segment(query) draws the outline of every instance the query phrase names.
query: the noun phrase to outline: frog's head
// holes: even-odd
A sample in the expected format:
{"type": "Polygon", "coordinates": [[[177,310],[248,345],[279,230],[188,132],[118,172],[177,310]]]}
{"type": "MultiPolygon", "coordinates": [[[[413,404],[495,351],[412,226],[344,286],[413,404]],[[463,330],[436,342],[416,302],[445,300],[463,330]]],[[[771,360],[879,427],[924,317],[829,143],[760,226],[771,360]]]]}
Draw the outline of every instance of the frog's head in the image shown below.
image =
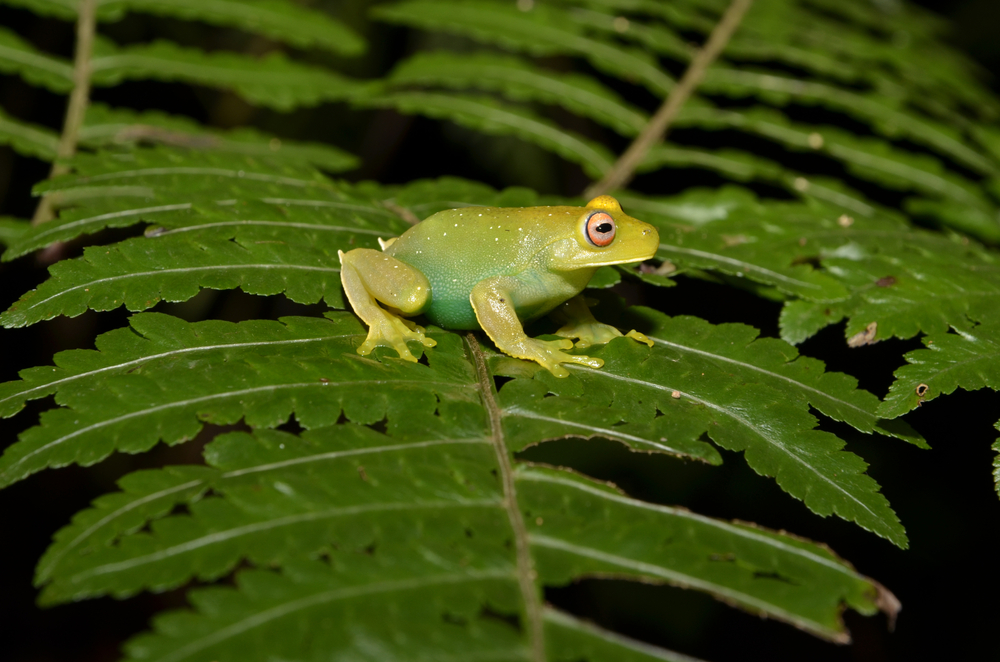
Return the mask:
{"type": "Polygon", "coordinates": [[[570,229],[570,235],[554,245],[551,257],[553,266],[557,269],[566,271],[581,268],[641,261],[652,258],[658,248],[659,238],[655,227],[631,217],[624,213],[616,199],[606,194],[591,200],[570,229]]]}

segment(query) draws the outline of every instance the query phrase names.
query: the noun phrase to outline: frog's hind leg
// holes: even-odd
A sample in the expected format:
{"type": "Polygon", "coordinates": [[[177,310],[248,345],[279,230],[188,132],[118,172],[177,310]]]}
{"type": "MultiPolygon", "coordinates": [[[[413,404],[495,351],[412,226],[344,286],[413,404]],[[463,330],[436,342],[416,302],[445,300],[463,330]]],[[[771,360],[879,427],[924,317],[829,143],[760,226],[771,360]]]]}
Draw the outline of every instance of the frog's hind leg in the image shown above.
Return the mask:
{"type": "MultiPolygon", "coordinates": [[[[603,344],[623,335],[619,330],[612,326],[600,322],[595,319],[589,308],[587,301],[583,295],[578,295],[560,305],[550,313],[550,317],[564,326],[555,331],[555,335],[570,338],[577,338],[576,348],[584,348],[597,344],[603,344]]],[[[646,344],[652,347],[654,343],[643,334],[635,330],[631,330],[624,336],[646,344]]]]}
{"type": "Polygon", "coordinates": [[[429,281],[419,270],[379,251],[371,249],[356,249],[346,253],[338,251],[341,264],[341,280],[348,299],[355,312],[369,327],[367,339],[356,351],[362,355],[367,355],[379,345],[394,348],[402,359],[416,361],[406,345],[407,340],[416,340],[426,347],[434,347],[437,342],[425,336],[423,328],[382,308],[377,302],[381,302],[404,315],[412,315],[422,312],[431,299],[431,290],[429,281]]]}

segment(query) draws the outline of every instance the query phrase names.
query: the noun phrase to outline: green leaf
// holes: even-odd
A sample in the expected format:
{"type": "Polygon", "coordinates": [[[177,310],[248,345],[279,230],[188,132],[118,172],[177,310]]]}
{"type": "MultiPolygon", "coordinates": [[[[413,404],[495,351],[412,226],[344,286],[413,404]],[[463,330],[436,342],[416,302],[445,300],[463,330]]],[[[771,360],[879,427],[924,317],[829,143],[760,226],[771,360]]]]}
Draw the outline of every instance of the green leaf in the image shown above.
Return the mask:
{"type": "Polygon", "coordinates": [[[283,139],[248,127],[227,131],[209,129],[186,117],[165,114],[157,111],[137,112],[127,109],[113,108],[100,104],[92,104],[88,106],[85,124],[80,133],[81,144],[91,147],[149,142],[209,151],[244,155],[284,161],[294,164],[310,164],[330,172],[337,172],[354,169],[358,164],[358,158],[331,145],[283,139]]]}
{"type": "Polygon", "coordinates": [[[535,67],[522,59],[485,53],[467,54],[437,52],[418,54],[404,61],[394,69],[387,80],[391,85],[440,85],[456,89],[473,88],[502,92],[505,97],[519,101],[535,101],[560,106],[611,128],[623,135],[632,136],[642,130],[649,118],[644,112],[629,105],[616,93],[590,77],[578,74],[559,74],[535,67]]]}
{"type": "Polygon", "coordinates": [[[46,88],[51,91],[65,93],[73,88],[73,65],[66,60],[43,53],[10,30],[0,27],[0,72],[19,75],[28,83],[46,88]]]}
{"type": "Polygon", "coordinates": [[[47,16],[70,21],[75,20],[77,13],[76,9],[77,5],[77,0],[0,0],[1,4],[24,8],[43,16],[47,16]]]}
{"type": "Polygon", "coordinates": [[[1000,326],[994,321],[967,329],[956,328],[950,333],[936,333],[926,336],[922,340],[926,348],[909,352],[905,356],[908,364],[895,371],[896,378],[879,410],[880,414],[888,418],[894,418],[942,395],[948,394],[959,388],[969,391],[985,388],[1000,389],[1000,326]]]}
{"type": "Polygon", "coordinates": [[[881,255],[862,247],[847,245],[838,256],[825,258],[822,265],[829,271],[835,271],[854,293],[844,302],[825,304],[797,301],[787,303],[781,315],[782,336],[791,341],[799,341],[827,326],[848,317],[846,333],[852,345],[868,344],[891,337],[909,338],[921,333],[944,334],[950,326],[967,328],[969,321],[988,318],[1000,299],[1000,280],[995,255],[977,251],[975,247],[930,236],[939,252],[934,259],[917,260],[914,256],[922,254],[919,231],[913,231],[914,246],[895,250],[890,245],[881,255]],[[870,329],[869,337],[862,337],[870,329]]]}
{"type": "Polygon", "coordinates": [[[9,245],[15,242],[26,232],[31,228],[30,221],[8,217],[0,217],[0,245],[9,245]]]}
{"type": "MultiPolygon", "coordinates": [[[[357,55],[364,51],[365,43],[355,32],[323,12],[308,9],[287,0],[97,0],[97,16],[100,21],[119,21],[130,11],[202,21],[214,25],[236,27],[302,48],[321,48],[344,55],[357,55]]],[[[0,0],[0,4],[22,7],[39,14],[69,21],[76,20],[78,0],[0,0]]]]}
{"type": "Polygon", "coordinates": [[[595,179],[612,166],[614,159],[609,150],[600,143],[564,130],[554,123],[527,110],[503,104],[486,97],[461,96],[426,92],[399,92],[372,96],[363,99],[360,103],[378,106],[390,106],[403,113],[415,113],[437,118],[449,119],[465,126],[496,135],[513,135],[551,150],[566,159],[582,166],[585,172],[595,179]]]}
{"type": "Polygon", "coordinates": [[[76,174],[49,179],[36,186],[36,192],[48,195],[63,210],[58,218],[27,231],[3,256],[8,260],[58,241],[65,241],[109,227],[124,227],[141,223],[155,223],[150,232],[154,237],[166,229],[188,228],[185,232],[195,232],[198,227],[289,227],[317,230],[350,232],[355,230],[375,236],[395,236],[407,226],[372,197],[352,195],[310,169],[284,159],[264,159],[212,152],[160,148],[135,150],[126,155],[78,154],[72,161],[76,174]],[[296,220],[270,218],[291,208],[296,220]],[[238,199],[254,205],[252,211],[234,203],[238,199]],[[259,212],[264,218],[245,216],[259,212]]]}
{"type": "MultiPolygon", "coordinates": [[[[491,360],[500,374],[536,375],[507,384],[500,392],[500,417],[513,450],[554,437],[595,435],[619,441],[635,449],[686,455],[717,463],[720,456],[699,438],[706,432],[725,448],[746,449],[750,465],[764,475],[778,474],[779,484],[820,514],[837,513],[898,542],[906,541],[894,517],[868,477],[858,475],[864,465],[857,457],[839,450],[843,443],[831,435],[813,430],[816,421],[806,412],[810,406],[868,432],[875,428],[874,397],[856,390],[850,378],[822,373],[822,364],[805,358],[794,362],[795,350],[779,341],[753,341],[756,332],[746,327],[711,327],[692,319],[672,320],[644,310],[634,323],[648,332],[657,344],[651,351],[630,341],[617,341],[597,351],[608,363],[602,371],[574,371],[574,377],[556,382],[537,366],[496,354],[491,360]],[[734,404],[740,398],[756,401],[752,414],[734,404]],[[819,475],[827,482],[803,487],[819,475]]],[[[101,353],[75,352],[59,356],[59,368],[26,371],[23,380],[0,388],[4,414],[14,413],[26,400],[56,392],[56,401],[72,408],[45,413],[41,427],[32,429],[0,459],[0,475],[6,484],[48,465],[97,462],[114,448],[139,453],[160,439],[175,444],[196,434],[199,418],[221,424],[245,415],[251,425],[277,426],[293,408],[300,423],[309,428],[338,414],[327,404],[322,412],[310,410],[312,388],[321,386],[333,393],[357,391],[367,371],[381,383],[395,383],[386,373],[426,372],[425,367],[394,360],[381,365],[352,354],[363,333],[352,316],[335,316],[332,323],[244,323],[235,329],[226,324],[202,323],[196,332],[183,323],[156,315],[134,317],[135,330],[144,340],[117,332],[100,341],[101,353]],[[341,380],[337,374],[353,374],[355,382],[341,380]],[[309,335],[327,327],[320,341],[309,335]],[[278,370],[282,362],[299,368],[278,370]],[[173,390],[173,383],[184,382],[183,390],[173,390]],[[201,365],[194,380],[191,367],[201,365]]],[[[361,408],[350,397],[343,406],[348,418],[368,423],[383,417],[390,401],[372,402],[369,395],[357,393],[370,402],[361,408]]],[[[452,376],[464,360],[457,340],[431,351],[432,365],[445,365],[452,376]]],[[[470,388],[468,381],[428,374],[425,387],[441,395],[470,388]]],[[[417,395],[415,376],[406,388],[417,395]]]]}
{"type": "Polygon", "coordinates": [[[845,374],[825,372],[825,365],[817,360],[799,355],[793,346],[781,340],[757,337],[757,330],[745,325],[729,324],[714,326],[693,317],[668,317],[640,309],[656,343],[683,355],[692,354],[691,361],[706,360],[718,371],[729,365],[731,370],[743,371],[743,380],[754,379],[794,398],[804,406],[811,406],[830,418],[847,423],[862,432],[884,431],[879,428],[878,417],[895,418],[880,410],[878,399],[873,394],[857,388],[857,380],[845,374]]]}
{"type": "Polygon", "coordinates": [[[629,193],[618,197],[626,210],[634,210],[636,216],[656,226],[660,235],[660,246],[656,256],[678,265],[713,270],[775,286],[781,291],[810,300],[834,301],[846,298],[848,291],[833,278],[810,267],[805,259],[813,249],[803,250],[800,240],[803,226],[816,230],[815,224],[822,222],[824,227],[837,226],[819,210],[811,211],[795,205],[782,210],[779,205],[755,206],[723,194],[702,206],[714,219],[696,230],[687,222],[677,223],[677,209],[683,209],[684,199],[652,198],[629,193]],[[762,220],[782,213],[784,223],[764,226],[762,220]]]}
{"type": "MultiPolygon", "coordinates": [[[[539,440],[567,435],[608,437],[639,449],[644,445],[631,439],[633,428],[676,447],[679,439],[697,439],[705,433],[717,444],[729,450],[744,451],[748,465],[761,475],[776,477],[779,486],[820,515],[836,514],[906,548],[906,535],[874,480],[863,473],[868,466],[857,456],[842,450],[843,442],[831,434],[815,430],[816,421],[800,403],[811,398],[804,390],[791,397],[786,383],[772,390],[766,371],[750,369],[741,375],[741,389],[728,379],[719,381],[704,378],[710,373],[702,369],[702,356],[696,352],[678,354],[653,332],[654,349],[648,350],[631,341],[613,342],[587,354],[602,358],[606,365],[600,370],[571,369],[571,378],[557,383],[540,371],[533,382],[515,380],[500,390],[500,405],[507,432],[515,451],[539,440]],[[630,418],[645,425],[614,425],[610,434],[600,428],[615,423],[603,408],[583,408],[584,401],[611,403],[633,410],[630,418]],[[580,402],[580,412],[570,415],[565,406],[580,402]],[[544,397],[547,390],[563,397],[544,397]]],[[[739,363],[718,359],[713,370],[733,376],[739,363]]],[[[658,315],[648,310],[641,314],[656,320],[658,315]]],[[[834,379],[823,389],[839,389],[834,379]]],[[[497,367],[503,373],[504,358],[497,367]]],[[[870,412],[876,404],[869,400],[870,412]]]]}
{"type": "Polygon", "coordinates": [[[966,144],[955,130],[939,123],[897,110],[889,98],[866,95],[820,83],[770,74],[716,67],[709,70],[702,85],[703,91],[737,97],[755,95],[772,104],[786,105],[793,101],[808,105],[821,105],[861,120],[868,121],[873,129],[889,138],[903,137],[932,148],[964,165],[983,172],[996,172],[997,165],[984,160],[980,154],[966,144]]]}
{"type": "Polygon", "coordinates": [[[93,84],[97,86],[113,86],[127,79],[153,79],[163,81],[178,81],[232,90],[251,103],[285,111],[304,106],[314,106],[323,102],[349,99],[359,91],[361,84],[324,69],[297,63],[280,53],[272,53],[261,58],[223,52],[205,53],[200,50],[182,47],[167,41],[158,41],[151,44],[117,48],[103,41],[92,59],[93,84]]]}
{"type": "MultiPolygon", "coordinates": [[[[945,171],[940,161],[925,155],[919,155],[895,149],[883,140],[859,138],[843,130],[832,127],[805,127],[793,124],[780,114],[760,109],[742,113],[705,108],[688,105],[680,114],[677,121],[678,126],[690,125],[702,128],[740,128],[777,141],[794,149],[824,153],[846,164],[851,172],[890,188],[912,189],[928,194],[947,197],[963,205],[990,210],[992,206],[974,185],[964,179],[945,171]]],[[[981,231],[1000,237],[1000,226],[995,219],[981,231]]]]}
{"type": "MultiPolygon", "coordinates": [[[[242,647],[246,633],[285,615],[320,607],[319,614],[302,614],[303,626],[364,603],[382,609],[418,599],[452,612],[467,603],[472,614],[461,619],[434,618],[421,626],[436,634],[417,639],[448,651],[453,636],[461,636],[485,600],[522,620],[530,617],[518,603],[519,566],[506,540],[523,535],[536,570],[531,583],[551,586],[609,571],[618,577],[678,585],[704,591],[756,613],[767,614],[836,641],[845,637],[839,617],[841,603],[867,614],[876,611],[876,587],[822,546],[750,526],[729,523],[631,499],[604,485],[567,472],[525,467],[511,473],[526,531],[513,531],[503,507],[493,445],[499,440],[482,427],[488,422],[469,405],[443,408],[439,416],[415,417],[407,426],[391,426],[389,436],[352,423],[319,428],[298,436],[276,431],[225,434],[205,449],[210,468],[178,467],[129,475],[120,482],[124,492],[103,497],[62,531],[38,570],[47,603],[109,592],[124,596],[142,587],[167,588],[195,575],[205,580],[226,573],[242,559],[283,569],[281,575],[251,571],[237,574],[241,591],[229,598],[229,607],[200,616],[223,619],[186,634],[192,614],[182,628],[141,638],[134,646],[166,647],[161,654],[184,644],[195,659],[228,656],[214,645],[242,647]],[[233,600],[255,599],[245,582],[260,580],[297,588],[291,596],[281,589],[259,596],[258,604],[233,611],[233,600]],[[480,581],[492,577],[509,597],[501,603],[480,594],[480,581]],[[443,583],[457,590],[438,602],[439,591],[420,591],[443,583]],[[319,552],[327,561],[317,565],[304,561],[319,552]],[[177,505],[184,505],[188,514],[170,514],[177,505]]],[[[542,616],[570,647],[620,647],[649,655],[654,650],[584,626],[570,617],[551,612],[542,616]]],[[[351,647],[345,631],[334,630],[325,650],[351,647]]],[[[464,642],[466,651],[496,646],[486,631],[479,642],[464,642]]],[[[195,606],[220,589],[190,593],[195,606]]],[[[261,641],[260,660],[280,651],[261,641]]],[[[524,639],[511,627],[508,646],[524,639]]],[[[301,645],[296,638],[285,638],[277,647],[301,645]]]]}
{"type": "Polygon", "coordinates": [[[818,635],[843,641],[839,619],[832,617],[841,601],[863,613],[874,613],[870,584],[866,586],[854,572],[839,564],[832,552],[751,526],[725,523],[675,508],[644,503],[616,493],[606,487],[565,472],[523,468],[518,472],[518,494],[528,522],[528,534],[539,575],[546,584],[564,585],[582,576],[624,576],[702,590],[753,613],[767,614],[818,635]],[[800,590],[805,585],[824,588],[823,598],[800,590]]]}
{"type": "Polygon", "coordinates": [[[0,110],[0,144],[8,145],[18,153],[48,161],[54,160],[57,150],[59,138],[55,132],[48,128],[19,121],[8,116],[0,110]]]}
{"type": "Polygon", "coordinates": [[[542,4],[535,5],[528,11],[522,11],[511,4],[479,0],[456,3],[437,0],[409,0],[392,5],[381,6],[372,13],[377,19],[429,29],[466,35],[537,56],[566,54],[581,56],[602,72],[641,84],[658,96],[665,96],[673,86],[673,81],[646,51],[614,44],[590,37],[565,11],[542,4]]]}
{"type": "Polygon", "coordinates": [[[102,18],[117,18],[130,11],[202,21],[214,25],[235,27],[301,48],[320,48],[344,55],[358,55],[364,51],[365,43],[355,32],[323,12],[310,9],[286,0],[99,0],[99,11],[102,18]]]}
{"type": "Polygon", "coordinates": [[[277,209],[265,210],[263,206],[252,221],[233,216],[217,223],[207,223],[209,229],[193,234],[181,229],[126,241],[110,247],[91,247],[86,249],[82,258],[60,262],[51,267],[49,280],[23,297],[0,317],[0,323],[10,327],[22,326],[59,315],[74,317],[88,309],[111,310],[123,305],[132,311],[149,309],[160,301],[186,301],[203,289],[232,289],[238,287],[251,294],[268,295],[282,293],[298,303],[314,303],[324,300],[333,307],[343,308],[337,250],[349,250],[358,239],[374,247],[377,231],[366,236],[353,229],[313,222],[301,223],[314,228],[296,233],[293,241],[286,240],[285,220],[277,209]]]}
{"type": "Polygon", "coordinates": [[[875,210],[859,194],[834,181],[826,179],[808,179],[797,173],[790,171],[773,161],[742,152],[728,149],[713,151],[701,149],[681,148],[658,144],[649,149],[643,162],[637,169],[641,172],[652,171],[665,166],[688,169],[694,167],[716,172],[738,181],[762,181],[777,184],[796,195],[812,198],[837,205],[848,211],[870,216],[875,210]]]}
{"type": "MultiPolygon", "coordinates": [[[[272,351],[280,352],[283,347],[323,343],[343,336],[344,331],[328,320],[316,318],[284,318],[279,321],[250,321],[238,326],[224,322],[204,322],[195,328],[180,319],[159,313],[144,313],[130,317],[130,327],[109,332],[98,337],[96,350],[67,350],[56,355],[56,366],[32,368],[21,371],[19,381],[0,384],[0,416],[10,417],[22,409],[25,402],[54,394],[58,403],[64,403],[63,393],[84,393],[98,389],[105,378],[137,370],[144,372],[187,359],[201,361],[203,356],[220,351],[222,357],[233,351],[248,353],[272,351]]],[[[352,337],[356,329],[352,327],[349,332],[352,337]]]]}

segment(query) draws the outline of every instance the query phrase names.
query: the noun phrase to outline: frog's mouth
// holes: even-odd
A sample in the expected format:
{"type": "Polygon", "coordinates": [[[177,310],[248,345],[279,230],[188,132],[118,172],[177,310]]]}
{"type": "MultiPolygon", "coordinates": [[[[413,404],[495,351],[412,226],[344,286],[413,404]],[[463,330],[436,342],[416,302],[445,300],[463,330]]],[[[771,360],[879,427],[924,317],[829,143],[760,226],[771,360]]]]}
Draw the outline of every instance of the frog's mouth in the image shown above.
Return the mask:
{"type": "Polygon", "coordinates": [[[588,262],[587,266],[595,267],[604,266],[609,266],[621,264],[638,263],[651,259],[655,256],[656,252],[655,250],[649,254],[650,255],[623,259],[610,260],[601,262],[588,262]]]}

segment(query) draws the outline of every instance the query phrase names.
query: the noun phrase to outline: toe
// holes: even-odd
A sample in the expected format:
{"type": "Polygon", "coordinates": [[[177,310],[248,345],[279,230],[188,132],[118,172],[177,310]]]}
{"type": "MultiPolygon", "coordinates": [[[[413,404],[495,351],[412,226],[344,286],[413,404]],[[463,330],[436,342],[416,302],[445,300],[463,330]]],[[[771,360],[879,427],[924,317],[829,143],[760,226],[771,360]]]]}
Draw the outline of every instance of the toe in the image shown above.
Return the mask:
{"type": "Polygon", "coordinates": [[[653,341],[643,334],[635,330],[630,330],[625,336],[644,344],[648,345],[649,347],[653,347],[654,344],[653,341]]]}

